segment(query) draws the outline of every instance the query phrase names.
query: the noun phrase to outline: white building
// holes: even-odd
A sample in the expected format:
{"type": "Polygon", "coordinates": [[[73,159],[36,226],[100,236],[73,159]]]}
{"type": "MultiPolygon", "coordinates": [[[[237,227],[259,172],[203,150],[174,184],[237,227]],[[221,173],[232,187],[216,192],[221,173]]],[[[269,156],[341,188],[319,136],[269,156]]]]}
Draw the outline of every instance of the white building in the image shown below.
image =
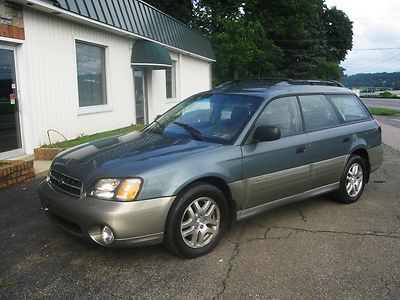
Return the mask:
{"type": "MultiPolygon", "coordinates": [[[[0,1],[0,159],[23,154],[31,154],[35,148],[48,142],[47,130],[56,130],[69,139],[85,134],[100,132],[140,123],[147,123],[188,96],[211,88],[211,65],[214,60],[214,55],[209,41],[186,26],[144,2],[136,0],[71,0],[55,1],[29,0],[0,1]]],[[[52,141],[60,137],[51,133],[52,141]]]]}

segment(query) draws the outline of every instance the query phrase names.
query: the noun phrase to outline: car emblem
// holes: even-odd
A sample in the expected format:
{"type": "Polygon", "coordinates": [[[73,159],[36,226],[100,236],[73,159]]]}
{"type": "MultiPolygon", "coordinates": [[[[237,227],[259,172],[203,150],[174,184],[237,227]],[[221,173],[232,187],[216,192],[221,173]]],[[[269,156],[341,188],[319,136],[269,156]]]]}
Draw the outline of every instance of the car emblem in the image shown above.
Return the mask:
{"type": "Polygon", "coordinates": [[[57,180],[57,184],[60,186],[64,185],[65,183],[63,179],[62,178],[58,178],[57,180]]]}

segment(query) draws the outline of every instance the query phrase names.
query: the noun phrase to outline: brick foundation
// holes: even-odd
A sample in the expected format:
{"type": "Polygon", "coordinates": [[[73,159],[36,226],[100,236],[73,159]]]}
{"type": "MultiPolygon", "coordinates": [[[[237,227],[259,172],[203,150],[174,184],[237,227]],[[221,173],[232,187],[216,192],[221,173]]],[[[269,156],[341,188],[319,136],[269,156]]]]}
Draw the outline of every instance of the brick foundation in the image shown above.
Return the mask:
{"type": "Polygon", "coordinates": [[[30,181],[34,179],[35,177],[33,161],[23,161],[15,160],[17,161],[9,160],[0,161],[0,186],[0,190],[3,190],[7,188],[12,186],[30,181]],[[6,165],[2,165],[3,162],[6,165]]]}
{"type": "Polygon", "coordinates": [[[65,150],[65,148],[35,148],[34,151],[35,158],[39,160],[53,160],[56,155],[61,152],[65,150]]]}

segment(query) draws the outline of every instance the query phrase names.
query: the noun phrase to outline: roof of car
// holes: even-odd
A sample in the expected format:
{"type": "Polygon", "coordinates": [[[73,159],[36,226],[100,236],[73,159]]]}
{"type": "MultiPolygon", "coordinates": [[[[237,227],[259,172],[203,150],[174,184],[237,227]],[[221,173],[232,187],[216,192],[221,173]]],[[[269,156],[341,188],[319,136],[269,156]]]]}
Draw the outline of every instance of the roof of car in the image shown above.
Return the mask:
{"type": "Polygon", "coordinates": [[[293,94],[313,93],[334,94],[340,93],[341,94],[355,94],[349,89],[344,87],[343,85],[336,81],[324,80],[304,80],[282,79],[251,79],[247,80],[237,80],[224,83],[213,89],[213,92],[217,93],[242,94],[260,96],[267,98],[275,97],[280,95],[293,94]]]}

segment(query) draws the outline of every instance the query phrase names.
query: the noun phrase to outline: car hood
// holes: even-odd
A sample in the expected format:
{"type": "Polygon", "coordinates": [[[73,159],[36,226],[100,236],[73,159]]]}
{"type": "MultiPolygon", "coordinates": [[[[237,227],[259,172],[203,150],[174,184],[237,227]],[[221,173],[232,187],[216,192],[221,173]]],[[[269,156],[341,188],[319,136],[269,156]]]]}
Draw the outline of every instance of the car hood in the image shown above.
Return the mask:
{"type": "Polygon", "coordinates": [[[141,132],[132,132],[132,133],[99,140],[76,147],[61,153],[55,159],[53,163],[53,168],[83,181],[89,181],[94,178],[140,176],[141,173],[173,161],[179,160],[203,151],[213,149],[223,145],[193,140],[189,138],[166,136],[141,132]]]}

